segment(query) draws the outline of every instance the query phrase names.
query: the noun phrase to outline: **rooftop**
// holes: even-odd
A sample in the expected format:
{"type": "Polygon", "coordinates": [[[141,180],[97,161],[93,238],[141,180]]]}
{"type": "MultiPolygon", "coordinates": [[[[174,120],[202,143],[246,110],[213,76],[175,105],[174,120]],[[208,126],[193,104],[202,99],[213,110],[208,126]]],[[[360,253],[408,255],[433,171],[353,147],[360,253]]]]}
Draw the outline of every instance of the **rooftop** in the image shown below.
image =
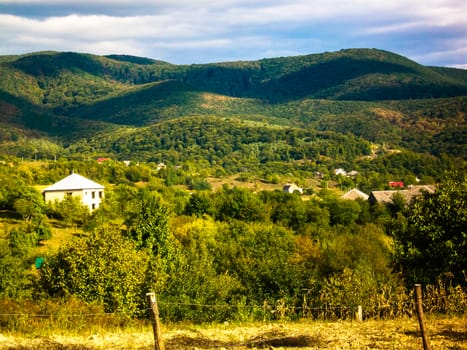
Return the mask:
{"type": "Polygon", "coordinates": [[[101,185],[78,174],[74,173],[44,189],[43,192],[58,191],[76,190],[85,189],[104,189],[104,186],[101,185]]]}

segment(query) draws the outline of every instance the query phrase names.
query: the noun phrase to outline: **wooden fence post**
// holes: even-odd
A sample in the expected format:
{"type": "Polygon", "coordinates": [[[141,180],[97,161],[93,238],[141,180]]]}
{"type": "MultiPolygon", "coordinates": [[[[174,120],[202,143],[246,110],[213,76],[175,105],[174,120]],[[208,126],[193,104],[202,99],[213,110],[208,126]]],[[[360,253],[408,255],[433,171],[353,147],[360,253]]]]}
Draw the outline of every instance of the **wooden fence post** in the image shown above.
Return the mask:
{"type": "Polygon", "coordinates": [[[428,338],[428,334],[425,325],[422,297],[422,291],[421,284],[415,284],[416,309],[422,338],[424,350],[431,350],[428,338]]]}
{"type": "Polygon", "coordinates": [[[164,350],[164,347],[162,339],[160,322],[159,319],[159,312],[158,308],[157,301],[155,294],[151,292],[146,294],[147,300],[150,307],[152,323],[154,336],[155,350],[164,350]]]}
{"type": "Polygon", "coordinates": [[[357,321],[363,321],[363,310],[361,305],[358,305],[357,309],[357,313],[356,315],[357,321]]]}

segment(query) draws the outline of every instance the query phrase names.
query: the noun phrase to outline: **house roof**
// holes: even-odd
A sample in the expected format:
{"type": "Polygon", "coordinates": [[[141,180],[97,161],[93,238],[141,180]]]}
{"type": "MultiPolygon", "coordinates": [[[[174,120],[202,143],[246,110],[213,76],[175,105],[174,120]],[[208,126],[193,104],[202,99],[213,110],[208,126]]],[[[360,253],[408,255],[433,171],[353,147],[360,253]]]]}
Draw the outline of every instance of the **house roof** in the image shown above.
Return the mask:
{"type": "Polygon", "coordinates": [[[394,194],[398,193],[402,195],[407,203],[414,197],[421,195],[423,191],[433,193],[435,190],[434,186],[424,185],[419,186],[412,186],[405,190],[398,190],[376,191],[372,191],[370,195],[371,200],[375,201],[379,203],[392,203],[392,198],[394,194]]]}
{"type": "Polygon", "coordinates": [[[302,193],[303,189],[295,184],[291,183],[293,184],[288,183],[290,184],[285,184],[283,187],[283,191],[292,192],[297,191],[301,193],[302,193]]]}
{"type": "Polygon", "coordinates": [[[104,189],[104,186],[101,185],[78,174],[74,173],[44,189],[43,192],[58,191],[74,190],[87,189],[104,189]]]}
{"type": "Polygon", "coordinates": [[[351,200],[355,200],[360,199],[366,200],[370,197],[367,194],[361,191],[356,188],[354,188],[343,195],[342,194],[341,199],[351,200]]]}

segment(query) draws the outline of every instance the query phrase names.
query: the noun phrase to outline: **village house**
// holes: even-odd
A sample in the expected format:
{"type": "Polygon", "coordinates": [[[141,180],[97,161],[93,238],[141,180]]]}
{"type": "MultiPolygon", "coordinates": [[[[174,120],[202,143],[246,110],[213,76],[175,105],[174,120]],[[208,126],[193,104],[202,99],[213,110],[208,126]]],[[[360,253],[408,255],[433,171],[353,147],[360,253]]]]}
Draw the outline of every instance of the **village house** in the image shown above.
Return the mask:
{"type": "Polygon", "coordinates": [[[79,197],[82,204],[88,207],[90,211],[94,210],[98,208],[104,196],[104,186],[101,185],[78,174],[74,173],[44,189],[42,192],[46,202],[61,201],[68,196],[79,197]]]}
{"type": "Polygon", "coordinates": [[[356,177],[354,176],[358,175],[358,171],[354,170],[348,172],[345,170],[341,168],[338,168],[334,170],[334,174],[337,176],[342,175],[340,176],[349,177],[356,177]]]}
{"type": "Polygon", "coordinates": [[[301,194],[303,193],[303,189],[295,184],[287,184],[283,186],[283,191],[289,193],[293,193],[297,192],[301,194]]]}
{"type": "Polygon", "coordinates": [[[406,203],[409,203],[414,197],[422,195],[423,192],[434,193],[435,189],[434,186],[424,185],[417,186],[410,186],[404,190],[396,190],[376,191],[372,191],[368,199],[371,204],[392,204],[392,199],[395,194],[399,194],[402,195],[406,203]]]}

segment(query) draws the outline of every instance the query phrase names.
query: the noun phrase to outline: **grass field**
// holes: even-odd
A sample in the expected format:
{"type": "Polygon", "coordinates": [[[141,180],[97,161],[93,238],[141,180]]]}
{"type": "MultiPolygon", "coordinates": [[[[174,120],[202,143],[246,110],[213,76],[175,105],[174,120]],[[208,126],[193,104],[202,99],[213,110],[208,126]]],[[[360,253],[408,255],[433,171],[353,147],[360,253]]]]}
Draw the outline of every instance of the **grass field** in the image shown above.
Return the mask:
{"type": "MultiPolygon", "coordinates": [[[[300,349],[304,350],[319,349],[423,349],[416,317],[404,319],[390,320],[348,321],[334,322],[305,320],[298,322],[281,322],[271,323],[207,325],[198,326],[185,324],[163,325],[162,333],[166,350],[223,349],[243,350],[250,349],[300,349]]],[[[15,334],[0,334],[0,349],[18,350],[41,349],[74,349],[78,350],[111,349],[154,349],[152,330],[149,325],[138,329],[126,329],[110,332],[103,331],[99,332],[94,331],[87,334],[56,334],[28,337],[15,334]]],[[[448,318],[428,317],[426,322],[430,343],[432,349],[467,349],[467,315],[448,318]]]]}

